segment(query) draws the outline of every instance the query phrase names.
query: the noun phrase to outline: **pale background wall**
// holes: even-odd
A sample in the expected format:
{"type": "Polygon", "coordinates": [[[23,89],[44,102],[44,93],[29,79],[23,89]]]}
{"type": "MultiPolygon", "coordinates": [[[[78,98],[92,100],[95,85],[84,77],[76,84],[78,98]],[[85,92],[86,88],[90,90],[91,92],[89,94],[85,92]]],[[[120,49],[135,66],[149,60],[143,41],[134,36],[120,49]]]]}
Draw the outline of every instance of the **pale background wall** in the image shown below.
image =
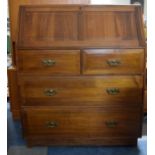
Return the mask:
{"type": "Polygon", "coordinates": [[[124,4],[130,4],[130,0],[91,0],[91,3],[94,4],[119,4],[124,5],[122,4],[126,5],[124,4]]]}
{"type": "Polygon", "coordinates": [[[147,19],[147,0],[144,0],[144,17],[146,21],[147,19]]]}

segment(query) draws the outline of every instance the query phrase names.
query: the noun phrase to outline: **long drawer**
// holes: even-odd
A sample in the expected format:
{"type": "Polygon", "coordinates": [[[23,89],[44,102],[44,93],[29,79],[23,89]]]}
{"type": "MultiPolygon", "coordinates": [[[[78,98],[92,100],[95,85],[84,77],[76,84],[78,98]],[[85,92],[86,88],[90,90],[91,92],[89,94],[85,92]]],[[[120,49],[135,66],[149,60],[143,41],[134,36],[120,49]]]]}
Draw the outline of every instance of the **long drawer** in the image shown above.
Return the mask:
{"type": "Polygon", "coordinates": [[[80,73],[80,51],[78,50],[35,50],[24,50],[18,52],[18,62],[17,60],[18,65],[18,69],[20,73],[27,73],[31,74],[36,75],[36,74],[40,76],[41,75],[79,75],[80,73]]]}
{"type": "Polygon", "coordinates": [[[26,136],[39,136],[44,135],[44,137],[50,136],[54,138],[58,138],[62,137],[66,138],[77,137],[77,138],[82,137],[93,138],[93,137],[97,138],[108,137],[123,137],[138,136],[140,128],[140,120],[141,118],[140,113],[140,109],[136,108],[133,109],[129,107],[125,108],[114,108],[92,107],[82,107],[78,106],[70,107],[65,106],[63,107],[55,106],[51,108],[49,107],[38,107],[24,108],[22,111],[23,117],[23,121],[24,129],[26,136]]]}
{"type": "Polygon", "coordinates": [[[45,104],[52,105],[89,105],[102,105],[106,104],[110,105],[117,104],[138,104],[142,102],[142,83],[143,79],[142,76],[98,76],[94,77],[88,76],[78,77],[80,76],[72,77],[38,77],[37,80],[33,77],[29,76],[20,77],[20,83],[21,87],[20,91],[24,106],[25,105],[47,105],[45,104]]]}
{"type": "Polygon", "coordinates": [[[144,53],[143,49],[93,49],[89,49],[87,50],[83,50],[83,74],[140,74],[144,72],[144,53]]]}

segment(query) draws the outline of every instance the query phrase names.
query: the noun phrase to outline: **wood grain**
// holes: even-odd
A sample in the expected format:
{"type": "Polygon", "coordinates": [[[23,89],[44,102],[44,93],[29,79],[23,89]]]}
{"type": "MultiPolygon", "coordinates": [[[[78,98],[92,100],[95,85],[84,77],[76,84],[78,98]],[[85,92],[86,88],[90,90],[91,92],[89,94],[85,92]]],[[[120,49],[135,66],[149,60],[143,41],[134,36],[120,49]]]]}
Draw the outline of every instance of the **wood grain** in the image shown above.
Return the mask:
{"type": "Polygon", "coordinates": [[[16,48],[17,76],[17,84],[19,87],[19,92],[18,96],[21,102],[23,135],[27,141],[29,146],[38,145],[136,145],[137,138],[141,136],[143,108],[145,72],[145,59],[146,55],[144,50],[145,44],[141,14],[141,10],[139,6],[132,5],[127,6],[97,5],[80,5],[29,5],[21,6],[20,12],[18,32],[18,40],[16,48]]]}
{"type": "Polygon", "coordinates": [[[142,84],[143,78],[140,76],[114,76],[92,77],[38,77],[36,82],[35,77],[29,77],[23,76],[25,77],[21,77],[21,94],[23,101],[23,105],[42,105],[40,104],[47,105],[82,105],[80,106],[89,105],[98,105],[103,106],[107,104],[112,105],[122,104],[123,105],[132,105],[132,104],[136,105],[142,103],[142,84]],[[108,93],[107,90],[112,88],[119,89],[119,93],[113,95],[108,93]],[[44,92],[52,89],[56,94],[49,96],[44,92]]]}
{"type": "Polygon", "coordinates": [[[27,73],[35,75],[79,75],[80,73],[80,51],[78,50],[43,50],[37,51],[39,50],[32,50],[28,51],[24,50],[26,51],[19,51],[17,65],[18,63],[18,69],[19,73],[27,74],[25,73],[27,73]],[[54,61],[50,63],[52,64],[47,64],[46,61],[54,61]]]}
{"type": "Polygon", "coordinates": [[[21,7],[20,16],[19,32],[18,43],[18,49],[26,49],[45,48],[47,49],[55,47],[69,47],[71,46],[75,48],[84,47],[94,47],[92,46],[101,47],[134,47],[143,46],[143,43],[141,46],[141,31],[137,30],[140,24],[140,20],[136,21],[137,16],[135,16],[135,11],[138,15],[141,12],[136,12],[135,6],[128,6],[129,10],[127,9],[125,12],[124,6],[109,6],[109,12],[104,5],[100,6],[96,6],[74,5],[69,6],[65,5],[60,6],[56,6],[26,7],[21,7]]]}
{"type": "Polygon", "coordinates": [[[137,143],[137,138],[135,137],[124,137],[126,138],[110,137],[111,138],[107,137],[93,138],[79,137],[81,138],[76,137],[72,138],[55,138],[47,136],[46,137],[42,136],[29,136],[25,138],[29,147],[36,146],[59,146],[57,147],[62,146],[93,146],[91,147],[98,146],[132,146],[136,147],[137,143]]]}
{"type": "Polygon", "coordinates": [[[37,108],[36,107],[34,108],[27,108],[23,110],[24,115],[23,120],[24,118],[24,125],[26,129],[25,134],[29,136],[31,135],[35,137],[37,135],[44,135],[42,136],[47,137],[49,136],[53,138],[72,138],[76,137],[80,138],[81,137],[92,138],[109,137],[118,137],[122,138],[128,136],[138,136],[139,128],[140,115],[139,114],[138,109],[134,109],[128,108],[121,109],[117,108],[108,110],[108,108],[96,107],[55,107],[50,108],[46,107],[46,108],[41,107],[37,108]],[[118,123],[114,126],[110,128],[106,123],[109,121],[114,121],[118,123]],[[52,126],[52,127],[47,124],[50,122],[55,122],[57,126],[52,126]]]}
{"type": "Polygon", "coordinates": [[[37,8],[33,8],[33,11],[21,7],[21,11],[22,13],[20,17],[21,23],[19,27],[20,28],[19,33],[19,46],[24,46],[29,44],[31,46],[36,46],[38,43],[38,46],[42,46],[46,47],[46,44],[50,44],[50,46],[54,46],[57,42],[63,43],[73,41],[73,42],[77,40],[78,39],[77,24],[78,13],[77,12],[78,8],[73,7],[73,9],[73,11],[68,11],[67,12],[65,8],[59,8],[55,11],[53,10],[49,11],[48,8],[44,10],[40,11],[40,7],[38,12],[37,8]]]}
{"type": "Polygon", "coordinates": [[[12,42],[16,42],[17,40],[18,23],[19,6],[20,7],[22,5],[46,5],[63,4],[88,4],[91,2],[88,0],[19,0],[21,1],[17,0],[9,0],[9,11],[10,15],[11,31],[11,36],[12,42]]]}
{"type": "Polygon", "coordinates": [[[13,119],[20,119],[20,108],[19,93],[19,88],[17,82],[18,84],[17,77],[17,72],[16,68],[12,67],[12,68],[7,69],[8,81],[9,92],[10,104],[10,109],[12,113],[13,117],[13,119]]]}
{"type": "Polygon", "coordinates": [[[144,108],[144,113],[147,113],[147,90],[145,90],[144,93],[144,104],[143,102],[144,108]]]}
{"type": "MultiPolygon", "coordinates": [[[[97,41],[103,44],[106,42],[106,46],[110,46],[111,44],[116,42],[116,46],[124,45],[128,43],[128,45],[135,46],[138,44],[137,39],[138,41],[138,36],[137,31],[135,25],[135,20],[134,11],[130,12],[130,11],[121,10],[119,7],[119,11],[112,10],[106,11],[106,8],[99,7],[103,10],[101,10],[97,7],[91,6],[86,8],[86,10],[82,12],[81,19],[81,25],[82,39],[85,41],[90,42],[97,41]]],[[[122,9],[124,8],[123,6],[122,9]]]]}
{"type": "Polygon", "coordinates": [[[140,74],[144,72],[144,50],[142,49],[92,49],[88,50],[84,50],[83,53],[83,74],[140,74]],[[112,63],[112,61],[118,62],[118,64],[109,64],[112,63]]]}

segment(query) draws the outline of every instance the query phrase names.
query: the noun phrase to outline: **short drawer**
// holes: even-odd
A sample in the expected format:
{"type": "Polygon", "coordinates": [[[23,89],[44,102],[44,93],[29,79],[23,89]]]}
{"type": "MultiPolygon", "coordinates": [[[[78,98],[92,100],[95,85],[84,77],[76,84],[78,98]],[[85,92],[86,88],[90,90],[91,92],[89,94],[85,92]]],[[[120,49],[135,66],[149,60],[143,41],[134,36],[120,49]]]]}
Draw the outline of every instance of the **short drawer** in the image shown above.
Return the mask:
{"type": "Polygon", "coordinates": [[[26,136],[39,136],[43,135],[45,137],[51,136],[53,138],[71,138],[75,137],[77,138],[82,137],[92,138],[115,137],[124,137],[137,136],[139,135],[141,118],[140,112],[138,109],[126,108],[123,109],[115,108],[112,109],[100,107],[66,107],[68,106],[62,107],[56,106],[54,107],[42,107],[36,108],[38,107],[25,108],[22,110],[24,130],[26,136]]]}
{"type": "Polygon", "coordinates": [[[18,51],[18,69],[20,73],[29,73],[35,75],[35,74],[40,75],[51,75],[55,74],[56,75],[61,74],[61,75],[65,74],[69,75],[73,74],[77,75],[80,74],[80,51],[78,50],[32,50],[26,50],[24,51],[18,51]]]}
{"type": "Polygon", "coordinates": [[[107,104],[111,105],[115,104],[138,104],[142,103],[142,86],[143,76],[101,76],[103,77],[98,76],[94,77],[89,76],[79,77],[81,76],[71,77],[38,77],[37,80],[33,77],[29,77],[23,76],[25,77],[20,77],[21,82],[20,85],[21,96],[23,101],[23,104],[28,105],[65,105],[103,105],[107,104]]]}
{"type": "Polygon", "coordinates": [[[144,67],[144,50],[142,49],[96,49],[94,50],[84,50],[83,53],[83,74],[139,74],[143,73],[144,67]]]}

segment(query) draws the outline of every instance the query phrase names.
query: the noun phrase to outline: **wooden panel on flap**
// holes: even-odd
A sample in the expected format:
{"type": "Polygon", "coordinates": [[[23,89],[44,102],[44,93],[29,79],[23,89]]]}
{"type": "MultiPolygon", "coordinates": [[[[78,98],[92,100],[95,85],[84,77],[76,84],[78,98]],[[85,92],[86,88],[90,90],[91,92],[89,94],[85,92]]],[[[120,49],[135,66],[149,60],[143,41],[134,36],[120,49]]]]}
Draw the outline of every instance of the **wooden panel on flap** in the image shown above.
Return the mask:
{"type": "Polygon", "coordinates": [[[70,41],[74,41],[78,40],[78,13],[75,7],[75,11],[65,11],[61,8],[55,11],[51,9],[50,8],[51,11],[48,10],[38,11],[34,6],[33,11],[28,9],[22,8],[21,16],[20,21],[19,41],[19,45],[25,47],[23,46],[35,47],[39,46],[43,47],[50,46],[55,46],[55,43],[59,44],[63,44],[68,42],[70,41]]]}

